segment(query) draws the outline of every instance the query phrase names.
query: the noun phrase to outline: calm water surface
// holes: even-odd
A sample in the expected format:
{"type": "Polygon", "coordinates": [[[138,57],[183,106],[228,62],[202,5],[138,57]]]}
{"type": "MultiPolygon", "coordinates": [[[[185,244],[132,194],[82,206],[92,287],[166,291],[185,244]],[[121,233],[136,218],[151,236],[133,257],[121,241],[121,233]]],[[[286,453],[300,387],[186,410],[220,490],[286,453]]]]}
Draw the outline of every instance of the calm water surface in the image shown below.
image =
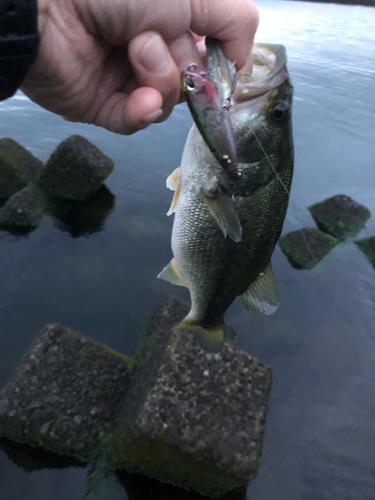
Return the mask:
{"type": "MultiPolygon", "coordinates": [[[[170,293],[187,299],[185,291],[156,279],[157,274],[171,258],[170,237],[172,219],[165,216],[172,194],[165,187],[165,179],[179,163],[191,120],[186,106],[179,106],[167,122],[130,137],[120,137],[89,125],[71,124],[39,108],[20,94],[0,106],[0,135],[14,138],[45,161],[61,140],[74,133],[85,136],[116,161],[116,169],[105,184],[109,190],[100,210],[76,210],[62,232],[59,222],[46,216],[40,226],[26,237],[16,237],[0,231],[0,381],[3,385],[39,330],[48,322],[61,322],[120,351],[134,355],[149,313],[170,293]]],[[[274,380],[262,462],[257,478],[249,485],[248,497],[255,500],[375,500],[375,271],[351,240],[338,246],[312,271],[293,270],[277,247],[272,262],[280,294],[280,308],[272,318],[250,316],[237,300],[226,317],[238,330],[237,344],[274,368],[274,380]]],[[[290,206],[283,232],[314,224],[306,206],[341,192],[366,205],[375,215],[375,8],[277,1],[260,1],[261,21],[257,41],[283,43],[287,48],[290,71],[295,88],[294,119],[296,166],[290,206]]],[[[28,472],[16,467],[0,450],[0,500],[76,500],[84,498],[86,470],[74,468],[28,472]]],[[[360,237],[375,235],[375,223],[372,217],[360,237]]]]}

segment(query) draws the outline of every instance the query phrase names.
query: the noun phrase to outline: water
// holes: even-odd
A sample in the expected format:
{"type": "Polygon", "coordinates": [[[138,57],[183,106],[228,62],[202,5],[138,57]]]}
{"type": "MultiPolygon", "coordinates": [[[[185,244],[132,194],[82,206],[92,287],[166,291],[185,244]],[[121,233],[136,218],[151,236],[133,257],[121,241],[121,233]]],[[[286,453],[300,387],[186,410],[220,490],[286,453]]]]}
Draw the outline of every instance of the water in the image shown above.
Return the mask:
{"type": "MultiPolygon", "coordinates": [[[[45,161],[61,140],[74,133],[85,136],[115,160],[116,168],[105,184],[114,197],[108,196],[96,232],[88,233],[96,214],[82,214],[84,234],[66,224],[73,235],[58,228],[56,222],[46,216],[38,228],[27,236],[17,237],[0,231],[0,271],[2,285],[0,291],[0,382],[2,386],[39,330],[48,322],[60,322],[130,355],[134,354],[149,314],[169,293],[187,298],[186,291],[154,278],[172,256],[169,242],[172,220],[166,216],[172,193],[165,188],[165,179],[178,164],[191,120],[185,105],[178,107],[167,122],[130,137],[117,136],[92,126],[68,123],[36,106],[20,94],[0,105],[0,135],[14,138],[45,161]]],[[[338,246],[311,272],[292,269],[278,247],[274,253],[273,265],[280,296],[280,308],[274,316],[263,318],[249,315],[237,300],[226,317],[238,330],[236,345],[254,354],[273,368],[274,378],[262,462],[256,479],[249,485],[248,496],[252,500],[373,500],[375,496],[375,307],[375,271],[357,247],[350,241],[338,246]]],[[[293,117],[296,154],[295,177],[284,232],[314,224],[306,206],[336,194],[346,194],[367,206],[375,215],[375,124],[375,8],[264,0],[259,2],[262,17],[257,40],[286,44],[289,68],[295,88],[293,117]]],[[[27,472],[13,463],[4,452],[0,452],[0,500],[82,499],[84,495],[86,470],[74,467],[27,472]]],[[[359,236],[375,235],[375,225],[373,217],[359,236]]]]}

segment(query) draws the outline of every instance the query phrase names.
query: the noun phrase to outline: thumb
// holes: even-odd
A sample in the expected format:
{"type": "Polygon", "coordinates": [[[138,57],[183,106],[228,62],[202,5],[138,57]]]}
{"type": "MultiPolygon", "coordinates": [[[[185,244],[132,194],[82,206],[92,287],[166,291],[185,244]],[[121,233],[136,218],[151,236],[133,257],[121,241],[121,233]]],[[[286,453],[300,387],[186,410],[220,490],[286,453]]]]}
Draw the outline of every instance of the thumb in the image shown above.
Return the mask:
{"type": "Polygon", "coordinates": [[[163,101],[162,109],[164,114],[158,121],[164,121],[172,111],[174,106],[178,102],[180,91],[180,80],[179,71],[173,59],[168,46],[160,34],[153,31],[147,31],[136,36],[129,42],[128,53],[129,59],[133,67],[136,79],[144,87],[151,87],[156,90],[161,94],[163,101]]]}

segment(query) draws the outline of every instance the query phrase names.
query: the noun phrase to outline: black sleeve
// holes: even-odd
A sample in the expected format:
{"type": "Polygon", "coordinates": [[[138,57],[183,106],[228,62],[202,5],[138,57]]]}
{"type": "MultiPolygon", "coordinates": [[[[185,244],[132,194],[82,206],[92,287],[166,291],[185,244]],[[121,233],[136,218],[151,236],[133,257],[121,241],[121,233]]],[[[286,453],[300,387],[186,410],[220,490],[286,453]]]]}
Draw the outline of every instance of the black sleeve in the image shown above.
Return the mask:
{"type": "Polygon", "coordinates": [[[35,61],[37,54],[39,42],[39,37],[37,23],[38,18],[37,11],[37,0],[0,0],[0,101],[11,97],[21,85],[26,75],[29,66],[35,61]]]}

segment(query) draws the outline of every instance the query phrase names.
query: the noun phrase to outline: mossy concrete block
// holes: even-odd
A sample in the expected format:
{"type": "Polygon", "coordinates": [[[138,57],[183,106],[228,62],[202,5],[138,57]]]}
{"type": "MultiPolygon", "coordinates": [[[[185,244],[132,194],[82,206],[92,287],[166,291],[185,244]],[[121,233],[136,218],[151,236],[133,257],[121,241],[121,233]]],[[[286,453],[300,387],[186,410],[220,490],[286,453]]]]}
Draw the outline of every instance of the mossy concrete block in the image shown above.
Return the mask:
{"type": "Polygon", "coordinates": [[[29,182],[37,180],[43,168],[43,163],[37,158],[32,155],[29,151],[12,139],[3,137],[0,141],[0,198],[8,198],[26,186],[29,182]]]}
{"type": "Polygon", "coordinates": [[[303,229],[287,233],[280,238],[279,245],[285,255],[288,259],[292,266],[298,269],[311,269],[329,253],[339,242],[337,239],[315,228],[303,228],[303,229]]]}
{"type": "Polygon", "coordinates": [[[371,216],[371,212],[364,206],[349,197],[345,195],[337,195],[311,206],[310,205],[309,210],[318,226],[321,230],[341,240],[345,240],[346,238],[353,237],[363,228],[367,220],[371,216]]]}
{"type": "Polygon", "coordinates": [[[355,242],[358,246],[363,252],[366,256],[373,266],[375,269],[375,236],[372,236],[372,237],[356,241],[355,242]]]}
{"type": "Polygon", "coordinates": [[[173,328],[189,311],[189,305],[178,299],[169,299],[155,313],[152,319],[149,334],[143,347],[143,362],[133,381],[131,390],[128,395],[120,428],[113,435],[111,457],[116,466],[134,472],[140,472],[156,479],[212,496],[216,496],[246,485],[255,475],[260,463],[268,400],[272,378],[271,369],[261,363],[253,356],[235,347],[228,345],[218,354],[208,355],[204,353],[190,332],[173,328]]]}
{"type": "Polygon", "coordinates": [[[0,393],[0,435],[19,442],[25,442],[49,450],[85,459],[93,457],[105,439],[117,426],[117,417],[121,412],[126,391],[128,390],[132,365],[128,358],[110,350],[75,332],[58,324],[53,324],[46,327],[39,335],[17,369],[13,377],[0,393]]]}
{"type": "Polygon", "coordinates": [[[44,210],[46,206],[46,196],[38,187],[33,184],[31,184],[10,197],[5,204],[0,210],[0,227],[7,229],[7,228],[16,226],[25,228],[38,226],[43,216],[44,210]]]}
{"type": "Polygon", "coordinates": [[[105,180],[113,170],[114,166],[114,162],[89,141],[83,137],[78,135],[73,135],[62,142],[52,154],[47,163],[40,177],[40,187],[50,196],[66,199],[79,200],[85,200],[99,189],[105,180]]]}

